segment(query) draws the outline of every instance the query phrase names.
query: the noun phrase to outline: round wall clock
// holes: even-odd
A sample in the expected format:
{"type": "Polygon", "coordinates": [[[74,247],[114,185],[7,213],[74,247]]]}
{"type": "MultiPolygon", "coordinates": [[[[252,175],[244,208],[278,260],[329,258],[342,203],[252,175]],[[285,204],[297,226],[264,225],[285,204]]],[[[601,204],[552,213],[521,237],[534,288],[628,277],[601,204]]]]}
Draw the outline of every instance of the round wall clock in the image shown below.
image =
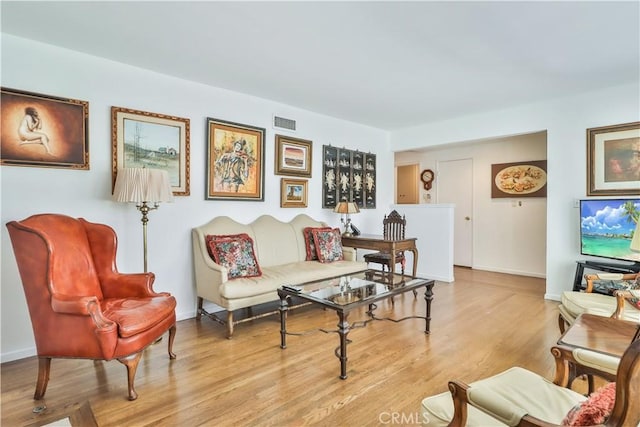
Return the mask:
{"type": "Polygon", "coordinates": [[[420,178],[424,185],[424,189],[426,190],[430,190],[435,176],[433,171],[429,169],[425,169],[425,170],[421,172],[420,178]]]}

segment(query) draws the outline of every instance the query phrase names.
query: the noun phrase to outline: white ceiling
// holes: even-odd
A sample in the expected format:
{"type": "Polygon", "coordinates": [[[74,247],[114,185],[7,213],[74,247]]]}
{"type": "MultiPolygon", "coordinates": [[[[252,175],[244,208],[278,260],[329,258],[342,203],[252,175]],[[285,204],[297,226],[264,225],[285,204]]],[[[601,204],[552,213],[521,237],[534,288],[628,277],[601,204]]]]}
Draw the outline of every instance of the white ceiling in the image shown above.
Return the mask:
{"type": "Polygon", "coordinates": [[[616,2],[475,2],[170,2],[1,2],[2,32],[79,51],[217,87],[265,98],[338,118],[390,130],[482,111],[507,107],[640,80],[640,1],[616,2]]]}

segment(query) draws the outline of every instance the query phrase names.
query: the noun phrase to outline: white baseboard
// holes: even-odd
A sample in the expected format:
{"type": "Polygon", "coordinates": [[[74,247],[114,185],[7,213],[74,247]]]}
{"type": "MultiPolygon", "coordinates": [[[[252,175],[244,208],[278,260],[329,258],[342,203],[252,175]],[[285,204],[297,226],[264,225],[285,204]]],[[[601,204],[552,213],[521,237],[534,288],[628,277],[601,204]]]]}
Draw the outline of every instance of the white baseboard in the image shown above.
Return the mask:
{"type": "Polygon", "coordinates": [[[525,271],[508,269],[496,268],[487,266],[483,266],[473,265],[472,269],[492,272],[496,272],[500,273],[518,275],[523,276],[540,278],[545,279],[547,274],[543,273],[525,271]]]}

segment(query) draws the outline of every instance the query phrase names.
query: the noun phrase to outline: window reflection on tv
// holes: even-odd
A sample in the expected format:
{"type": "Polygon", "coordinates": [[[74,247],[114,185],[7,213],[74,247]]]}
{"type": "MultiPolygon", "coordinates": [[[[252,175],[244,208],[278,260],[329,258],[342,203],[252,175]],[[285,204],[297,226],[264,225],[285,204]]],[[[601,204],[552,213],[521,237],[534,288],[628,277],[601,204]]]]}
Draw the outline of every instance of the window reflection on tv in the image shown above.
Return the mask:
{"type": "Polygon", "coordinates": [[[580,230],[581,248],[581,254],[586,255],[609,258],[618,260],[640,262],[640,200],[628,198],[626,199],[586,199],[580,201],[580,210],[581,226],[580,230]]]}

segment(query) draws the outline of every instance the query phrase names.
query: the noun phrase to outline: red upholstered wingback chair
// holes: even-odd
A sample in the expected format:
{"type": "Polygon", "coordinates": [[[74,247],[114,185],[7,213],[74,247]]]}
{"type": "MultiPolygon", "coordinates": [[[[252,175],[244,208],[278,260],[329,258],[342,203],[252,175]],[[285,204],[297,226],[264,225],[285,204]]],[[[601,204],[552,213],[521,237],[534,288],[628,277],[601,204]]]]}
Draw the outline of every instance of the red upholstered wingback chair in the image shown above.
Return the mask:
{"type": "Polygon", "coordinates": [[[135,374],[143,350],[169,330],[168,351],[171,359],[175,358],[172,348],[176,329],[175,298],[167,293],[157,293],[151,288],[155,278],[154,273],[122,274],[117,271],[116,262],[117,237],[113,229],[108,226],[57,214],[42,214],[32,216],[22,221],[12,221],[7,224],[25,294],[34,333],[39,361],[39,370],[34,399],[42,399],[46,391],[52,358],[83,358],[97,360],[118,360],[126,366],[128,377],[128,398],[133,401],[138,397],[134,389],[135,374]]]}

